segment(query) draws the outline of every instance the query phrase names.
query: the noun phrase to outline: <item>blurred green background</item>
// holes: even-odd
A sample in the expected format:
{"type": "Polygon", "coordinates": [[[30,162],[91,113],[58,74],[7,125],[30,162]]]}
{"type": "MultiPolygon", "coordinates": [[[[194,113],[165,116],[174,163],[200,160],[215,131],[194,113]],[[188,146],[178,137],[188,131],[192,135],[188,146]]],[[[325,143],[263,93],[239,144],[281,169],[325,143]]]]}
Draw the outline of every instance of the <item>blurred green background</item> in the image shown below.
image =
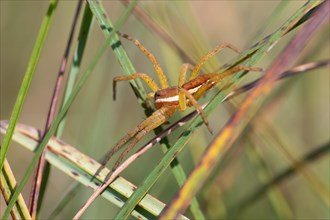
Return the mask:
{"type": "MultiPolygon", "coordinates": [[[[297,159],[329,141],[329,68],[323,68],[279,82],[269,98],[268,103],[253,121],[251,130],[242,136],[236,144],[241,147],[229,156],[226,165],[220,166],[219,171],[198,196],[202,208],[208,218],[218,218],[226,216],[226,208],[233,206],[251,192],[262,185],[254,156],[257,152],[273,176],[290,165],[290,160],[282,153],[281,146],[297,159]]],[[[230,42],[243,51],[276,30],[302,5],[305,1],[291,1],[277,16],[274,23],[267,24],[267,20],[278,5],[279,1],[142,1],[138,3],[156,23],[173,38],[183,51],[194,61],[222,42],[230,42]],[[258,31],[266,26],[264,32],[258,35],[258,31]]],[[[69,112],[63,140],[96,159],[113,146],[113,144],[139,123],[145,116],[128,83],[119,83],[116,103],[112,99],[112,76],[122,75],[122,71],[110,48],[98,63],[87,83],[79,94],[69,112]]],[[[0,120],[9,119],[43,17],[48,7],[48,1],[0,1],[1,29],[0,65],[1,71],[0,120]]],[[[43,129],[46,119],[55,80],[64,51],[76,5],[76,1],[60,1],[54,19],[25,103],[19,122],[43,129]]],[[[322,219],[329,218],[329,205],[324,202],[318,194],[319,188],[311,183],[302,172],[298,172],[275,187],[282,194],[288,209],[280,212],[284,216],[299,219],[322,219]]],[[[138,39],[155,55],[167,74],[172,85],[176,85],[179,69],[184,60],[155,34],[144,26],[137,18],[132,15],[121,31],[138,39]]],[[[42,208],[41,217],[47,217],[72,183],[72,179],[53,168],[42,208]]],[[[301,55],[294,61],[295,65],[307,62],[329,59],[329,23],[327,23],[312,39],[301,55]]],[[[178,158],[188,174],[212,139],[206,128],[202,126],[178,158]]],[[[160,159],[163,153],[156,146],[122,174],[127,179],[135,184],[140,183],[160,159]]],[[[280,218],[265,193],[262,198],[238,215],[239,219],[255,218],[270,219],[280,218]]],[[[12,143],[8,158],[17,179],[21,178],[33,154],[15,143],[12,143]]],[[[325,155],[306,167],[305,171],[327,189],[321,192],[329,193],[329,155],[325,155]]],[[[169,169],[150,193],[167,204],[179,188],[169,169]]],[[[238,105],[245,95],[236,98],[231,104],[221,105],[209,118],[211,126],[216,134],[226,122],[233,111],[233,106],[238,105]]],[[[149,73],[152,77],[156,77],[151,64],[131,42],[123,40],[124,45],[138,72],[149,73]]],[[[86,213],[85,218],[110,218],[119,209],[100,197],[86,213]]],[[[85,52],[82,69],[84,69],[104,40],[104,36],[98,25],[94,25],[85,52]]],[[[57,218],[71,218],[90,194],[90,189],[83,189],[57,218]]],[[[285,36],[256,66],[267,68],[293,35],[285,36]]],[[[205,65],[204,71],[214,71],[235,56],[231,51],[225,51],[205,65]]],[[[119,1],[103,1],[110,18],[115,22],[125,7],[119,1]]],[[[182,128],[169,136],[171,143],[185,130],[182,128]]],[[[260,73],[253,73],[244,78],[243,83],[255,79],[260,73]]],[[[22,194],[27,202],[30,189],[28,185],[22,194]]],[[[199,103],[205,103],[216,91],[212,91],[199,103]]],[[[176,114],[170,121],[174,121],[188,112],[176,114]]],[[[152,134],[141,140],[140,146],[151,138],[152,134]]],[[[5,207],[2,197],[0,215],[5,207]]]]}

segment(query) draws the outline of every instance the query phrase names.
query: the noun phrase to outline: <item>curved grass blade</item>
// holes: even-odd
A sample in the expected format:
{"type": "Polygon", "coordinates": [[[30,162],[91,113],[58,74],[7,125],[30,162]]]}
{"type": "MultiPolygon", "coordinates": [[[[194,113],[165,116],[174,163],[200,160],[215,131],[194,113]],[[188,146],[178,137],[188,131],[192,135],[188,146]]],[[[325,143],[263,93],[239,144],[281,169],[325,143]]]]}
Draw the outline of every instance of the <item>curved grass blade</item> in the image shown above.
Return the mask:
{"type": "MultiPolygon", "coordinates": [[[[76,148],[65,143],[58,138],[52,137],[49,141],[46,156],[47,161],[54,166],[87,187],[95,189],[103,182],[109,170],[105,170],[101,172],[97,179],[91,181],[94,174],[100,165],[99,163],[76,149],[76,148]]],[[[137,187],[122,177],[118,177],[102,195],[106,199],[117,206],[121,207],[130,195],[131,195],[137,187]]],[[[18,124],[14,133],[13,138],[14,141],[20,144],[32,152],[36,151],[38,145],[40,132],[38,129],[22,124],[18,124]]],[[[140,219],[146,219],[155,218],[166,205],[156,198],[148,194],[145,199],[138,205],[142,208],[135,210],[132,215],[140,219]]],[[[5,134],[8,123],[7,121],[0,121],[0,132],[5,134]]],[[[184,216],[181,216],[182,219],[188,219],[184,216]]]]}
{"type": "MultiPolygon", "coordinates": [[[[202,124],[202,119],[198,116],[192,123],[190,127],[183,133],[175,144],[171,148],[166,154],[160,162],[143,182],[130,198],[123,208],[118,212],[115,218],[122,219],[128,218],[129,215],[132,211],[138,202],[142,199],[144,195],[153,185],[159,177],[165,170],[169,165],[170,163],[183,148],[187,143],[195,130],[198,127],[202,124]]],[[[234,65],[248,58],[250,58],[245,66],[251,66],[256,62],[270,50],[280,39],[301,17],[318,3],[313,1],[306,4],[297,11],[288,21],[283,24],[283,26],[271,35],[261,41],[250,49],[244,52],[230,65],[234,65]]],[[[208,116],[222,101],[225,96],[222,91],[211,100],[209,105],[205,108],[205,112],[208,116]]],[[[234,82],[239,79],[241,74],[238,74],[233,77],[234,82]]]]}
{"type": "Polygon", "coordinates": [[[43,47],[45,42],[56,7],[59,0],[51,0],[45,17],[42,22],[34,48],[30,59],[28,65],[26,72],[24,76],[23,81],[18,94],[12,113],[10,118],[10,122],[8,130],[1,145],[0,152],[0,170],[2,170],[3,165],[11,140],[13,133],[24,103],[29,87],[31,81],[37,65],[43,47]]]}
{"type": "Polygon", "coordinates": [[[161,219],[169,219],[174,218],[185,210],[191,198],[195,195],[206,180],[217,163],[220,159],[220,152],[226,151],[232,144],[251,118],[256,112],[265,96],[271,89],[276,79],[280,77],[280,73],[287,67],[308,42],[314,32],[326,21],[329,14],[329,1],[323,5],[307,24],[301,29],[279,56],[279,57],[266,72],[264,76],[258,85],[243,102],[238,110],[231,118],[227,124],[209,147],[200,161],[193,171],[185,184],[177,194],[170,204],[164,211],[161,216],[161,219]],[[251,105],[256,108],[252,110],[251,105]]]}

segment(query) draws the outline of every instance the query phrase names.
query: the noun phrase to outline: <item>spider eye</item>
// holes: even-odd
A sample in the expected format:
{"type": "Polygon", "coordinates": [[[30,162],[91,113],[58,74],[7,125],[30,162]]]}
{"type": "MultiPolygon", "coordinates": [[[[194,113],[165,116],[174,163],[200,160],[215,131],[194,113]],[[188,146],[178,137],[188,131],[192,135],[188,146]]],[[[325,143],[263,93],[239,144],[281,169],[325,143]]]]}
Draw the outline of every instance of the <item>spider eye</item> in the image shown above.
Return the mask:
{"type": "Polygon", "coordinates": [[[162,95],[158,92],[156,92],[155,95],[155,97],[160,97],[162,95]]]}

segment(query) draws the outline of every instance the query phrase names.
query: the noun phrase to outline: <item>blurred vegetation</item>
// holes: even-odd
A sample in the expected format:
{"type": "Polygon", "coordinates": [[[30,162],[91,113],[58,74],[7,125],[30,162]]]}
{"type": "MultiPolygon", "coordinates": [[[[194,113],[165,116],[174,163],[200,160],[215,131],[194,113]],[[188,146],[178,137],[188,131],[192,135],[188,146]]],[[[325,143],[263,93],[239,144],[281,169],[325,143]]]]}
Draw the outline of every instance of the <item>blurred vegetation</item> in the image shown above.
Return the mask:
{"type": "MultiPolygon", "coordinates": [[[[235,145],[206,186],[197,196],[206,218],[224,218],[231,216],[240,219],[260,218],[265,219],[288,218],[303,219],[329,219],[329,206],[319,194],[321,188],[321,193],[330,193],[329,155],[326,151],[321,157],[306,165],[304,171],[298,171],[281,182],[272,186],[270,191],[238,212],[235,208],[246,198],[274,177],[310,152],[329,142],[330,126],[329,114],[330,110],[329,67],[319,69],[279,82],[272,92],[267,103],[235,145]],[[312,184],[310,177],[322,185],[312,184]]],[[[191,61],[195,61],[221,42],[229,42],[242,50],[247,49],[281,26],[297,9],[303,5],[305,1],[293,1],[284,5],[277,13],[273,14],[280,2],[276,1],[140,1],[139,5],[161,29],[171,36],[175,42],[191,61]]],[[[110,48],[109,48],[78,95],[68,113],[67,123],[62,139],[93,158],[99,158],[118,140],[139,123],[145,116],[128,83],[122,82],[118,86],[116,103],[112,99],[112,78],[123,73],[110,48]]],[[[1,76],[0,111],[0,120],[9,119],[41,22],[48,5],[48,1],[0,1],[1,26],[0,67],[1,76]]],[[[60,1],[24,106],[19,122],[43,129],[56,76],[66,43],[76,4],[74,1],[60,1]]],[[[139,39],[157,58],[169,78],[171,85],[176,85],[181,64],[188,60],[182,60],[179,53],[162,40],[132,15],[120,31],[139,39]]],[[[42,208],[41,217],[46,218],[74,180],[53,168],[42,208]]],[[[179,157],[180,162],[188,174],[213,138],[203,125],[195,134],[179,157]]],[[[312,39],[309,44],[295,62],[296,65],[314,61],[329,59],[329,22],[312,39]]],[[[158,162],[162,156],[160,149],[155,147],[121,174],[127,179],[137,185],[141,182],[158,162]]],[[[23,176],[33,154],[13,142],[7,157],[18,180],[23,176]]],[[[179,187],[169,169],[159,180],[149,193],[166,203],[169,202],[179,187]]],[[[245,96],[241,95],[231,102],[220,106],[208,119],[214,131],[218,132],[245,96]]],[[[156,78],[151,64],[132,43],[124,40],[122,42],[137,71],[147,73],[156,78]]],[[[118,208],[103,199],[98,199],[85,214],[83,218],[109,218],[117,212],[118,208]]],[[[83,70],[104,40],[104,36],[98,25],[94,25],[88,41],[82,66],[83,70]]],[[[57,218],[71,218],[90,194],[90,189],[84,188],[71,202],[57,218]]],[[[290,33],[281,40],[256,66],[266,69],[294,34],[290,33]]],[[[235,56],[231,51],[225,51],[206,64],[204,71],[213,71],[217,69],[235,56]]],[[[116,1],[104,1],[103,3],[111,19],[116,21],[125,6],[116,1]]],[[[261,76],[257,72],[244,77],[241,85],[261,76]]],[[[186,127],[185,126],[168,137],[173,144],[186,127]]],[[[214,89],[199,103],[205,103],[218,89],[214,89]]],[[[27,202],[30,188],[28,185],[22,193],[27,202]]],[[[176,114],[169,122],[174,121],[188,112],[176,114]]],[[[140,146],[154,135],[150,134],[141,141],[140,146]]],[[[1,215],[6,206],[1,198],[1,215]]]]}

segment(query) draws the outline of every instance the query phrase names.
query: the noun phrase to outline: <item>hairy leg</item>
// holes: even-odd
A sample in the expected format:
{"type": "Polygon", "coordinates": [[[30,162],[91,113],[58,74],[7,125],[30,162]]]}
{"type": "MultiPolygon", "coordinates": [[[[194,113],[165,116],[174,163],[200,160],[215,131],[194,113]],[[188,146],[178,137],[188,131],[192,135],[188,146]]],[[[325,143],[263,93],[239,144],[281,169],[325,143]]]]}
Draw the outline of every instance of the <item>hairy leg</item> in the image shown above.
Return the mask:
{"type": "Polygon", "coordinates": [[[262,71],[262,68],[256,67],[237,66],[235,67],[234,67],[221,73],[211,73],[203,74],[203,76],[205,76],[209,78],[209,80],[200,87],[193,96],[194,96],[195,100],[199,100],[201,96],[202,96],[211,88],[218,83],[222,81],[225,77],[233,74],[242,70],[251,71],[255,71],[259,72],[262,71]]]}
{"type": "Polygon", "coordinates": [[[175,112],[175,108],[173,108],[163,107],[154,112],[154,113],[143,121],[129,133],[120,140],[106,155],[101,162],[101,165],[97,171],[94,176],[98,175],[100,171],[104,168],[105,164],[110,160],[113,155],[117,152],[128,142],[132,139],[131,143],[128,145],[119,157],[116,162],[112,170],[116,169],[120,164],[123,159],[127,154],[135,145],[140,139],[148,133],[161,125],[166,122],[171,115],[175,112]]]}
{"type": "MultiPolygon", "coordinates": [[[[193,68],[193,66],[192,65],[188,63],[184,63],[181,68],[179,76],[178,84],[178,88],[181,88],[182,86],[185,82],[186,72],[187,74],[188,69],[192,70],[193,68]]],[[[182,111],[186,109],[186,107],[185,94],[181,91],[179,91],[179,109],[182,111]]]]}
{"type": "Polygon", "coordinates": [[[169,86],[168,81],[162,69],[158,63],[156,59],[153,54],[144,47],[138,40],[133,38],[130,36],[129,35],[118,32],[118,34],[122,37],[127,39],[134,43],[147,57],[150,60],[154,67],[156,73],[159,79],[160,83],[162,89],[170,87],[169,86]]]}
{"type": "Polygon", "coordinates": [[[204,56],[198,61],[193,70],[189,79],[190,80],[191,80],[197,77],[201,68],[203,64],[217,53],[226,48],[230,49],[238,53],[241,53],[240,50],[231,44],[227,43],[221,43],[213,50],[204,56]]]}
{"type": "MultiPolygon", "coordinates": [[[[188,92],[188,91],[183,88],[179,88],[179,91],[186,96],[189,101],[190,101],[191,105],[195,107],[198,112],[199,112],[202,118],[204,123],[208,129],[211,134],[213,134],[213,132],[209,125],[208,120],[207,122],[207,118],[203,110],[199,104],[198,104],[196,100],[193,96],[193,95],[188,92]]],[[[181,110],[183,111],[186,109],[181,110]]]]}
{"type": "Polygon", "coordinates": [[[134,79],[139,78],[145,81],[153,92],[155,92],[160,89],[158,87],[158,86],[152,78],[148,75],[144,73],[136,73],[131,75],[125,76],[118,76],[113,78],[113,98],[115,101],[116,95],[116,86],[118,81],[128,81],[134,79]]]}

